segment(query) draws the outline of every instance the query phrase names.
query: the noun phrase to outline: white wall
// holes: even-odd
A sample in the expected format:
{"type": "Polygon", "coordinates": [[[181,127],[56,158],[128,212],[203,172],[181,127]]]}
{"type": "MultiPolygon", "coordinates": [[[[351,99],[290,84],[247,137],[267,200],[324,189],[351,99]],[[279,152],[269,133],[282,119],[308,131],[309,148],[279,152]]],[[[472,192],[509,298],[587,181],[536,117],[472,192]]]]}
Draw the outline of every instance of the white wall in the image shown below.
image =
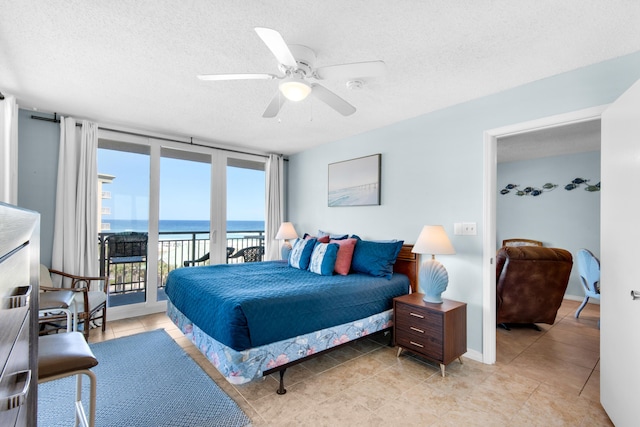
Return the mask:
{"type": "MultiPolygon", "coordinates": [[[[524,161],[500,163],[497,169],[498,191],[508,184],[517,184],[522,188],[529,186],[541,187],[548,182],[559,185],[554,189],[535,197],[529,196],[517,196],[514,191],[504,195],[497,195],[497,244],[500,245],[503,239],[518,237],[543,241],[544,246],[562,248],[571,252],[574,257],[580,248],[588,248],[598,257],[600,252],[600,192],[587,192],[584,184],[569,192],[563,188],[577,177],[589,179],[589,183],[594,185],[600,182],[600,152],[588,152],[524,161]]],[[[584,296],[574,259],[574,265],[566,293],[567,297],[582,300],[584,296]]]]}
{"type": "Polygon", "coordinates": [[[313,232],[319,228],[334,232],[355,233],[365,238],[399,238],[413,244],[422,226],[426,224],[443,224],[449,234],[458,254],[438,257],[449,271],[450,284],[443,297],[467,302],[468,349],[482,352],[482,325],[483,153],[483,134],[486,130],[610,103],[640,78],[640,52],[542,80],[507,91],[418,117],[373,131],[337,141],[291,156],[289,164],[288,218],[293,221],[299,233],[313,232]],[[375,153],[382,153],[382,206],[328,208],[327,203],[327,164],[375,153]],[[453,222],[477,222],[478,236],[453,236],[453,222]]]}

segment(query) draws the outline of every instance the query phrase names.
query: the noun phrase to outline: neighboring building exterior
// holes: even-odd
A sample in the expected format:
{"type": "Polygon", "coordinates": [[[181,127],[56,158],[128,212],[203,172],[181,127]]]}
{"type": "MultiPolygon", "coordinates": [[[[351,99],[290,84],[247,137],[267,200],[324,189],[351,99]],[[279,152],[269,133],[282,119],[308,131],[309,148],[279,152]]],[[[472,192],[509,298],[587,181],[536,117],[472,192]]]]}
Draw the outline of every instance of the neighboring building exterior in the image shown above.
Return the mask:
{"type": "Polygon", "coordinates": [[[102,187],[106,184],[110,184],[115,178],[115,176],[106,174],[102,174],[98,173],[98,204],[97,208],[98,216],[98,228],[99,232],[108,231],[110,230],[110,223],[103,220],[103,217],[111,214],[111,208],[108,206],[103,206],[103,199],[111,199],[111,191],[105,191],[102,187]]]}

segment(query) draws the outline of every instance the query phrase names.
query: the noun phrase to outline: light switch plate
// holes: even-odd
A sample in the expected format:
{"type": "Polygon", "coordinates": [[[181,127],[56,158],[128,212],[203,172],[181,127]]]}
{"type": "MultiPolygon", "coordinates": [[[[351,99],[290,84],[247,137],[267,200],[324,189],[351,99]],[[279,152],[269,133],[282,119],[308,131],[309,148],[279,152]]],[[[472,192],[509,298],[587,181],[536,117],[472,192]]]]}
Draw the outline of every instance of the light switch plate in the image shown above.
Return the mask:
{"type": "Polygon", "coordinates": [[[454,223],[454,235],[463,235],[463,228],[462,223],[454,223]]]}

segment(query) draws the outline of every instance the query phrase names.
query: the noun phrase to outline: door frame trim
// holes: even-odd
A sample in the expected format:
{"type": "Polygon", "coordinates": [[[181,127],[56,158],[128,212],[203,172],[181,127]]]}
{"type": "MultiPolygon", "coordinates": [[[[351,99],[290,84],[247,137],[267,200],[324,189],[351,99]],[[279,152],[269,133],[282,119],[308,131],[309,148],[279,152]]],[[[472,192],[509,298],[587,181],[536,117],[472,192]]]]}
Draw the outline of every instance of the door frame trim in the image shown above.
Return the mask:
{"type": "Polygon", "coordinates": [[[566,113],[492,129],[484,131],[483,140],[483,159],[484,163],[483,186],[483,227],[485,231],[483,241],[483,342],[482,361],[486,364],[496,364],[496,282],[494,261],[496,250],[496,227],[497,142],[498,138],[589,121],[601,118],[602,112],[610,105],[607,104],[566,113]]]}

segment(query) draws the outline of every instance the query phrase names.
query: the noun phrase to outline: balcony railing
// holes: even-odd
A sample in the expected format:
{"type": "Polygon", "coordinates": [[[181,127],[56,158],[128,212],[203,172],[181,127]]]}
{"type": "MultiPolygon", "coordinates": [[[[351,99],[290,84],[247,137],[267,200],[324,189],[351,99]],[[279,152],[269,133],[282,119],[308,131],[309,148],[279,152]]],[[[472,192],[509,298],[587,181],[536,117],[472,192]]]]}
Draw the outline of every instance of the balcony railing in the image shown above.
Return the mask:
{"type": "MultiPolygon", "coordinates": [[[[99,233],[100,275],[108,275],[108,287],[110,306],[145,301],[148,277],[153,273],[148,271],[146,238],[142,252],[138,253],[130,248],[124,256],[113,257],[113,250],[109,251],[110,237],[116,234],[112,232],[99,233]]],[[[169,272],[177,268],[182,268],[185,261],[196,260],[209,253],[209,231],[196,231],[184,232],[164,231],[159,233],[158,252],[158,270],[156,274],[156,282],[158,286],[158,300],[164,299],[164,288],[169,272]]],[[[249,231],[228,231],[226,240],[228,251],[234,253],[244,248],[255,246],[262,246],[264,242],[264,230],[251,230],[249,231]]],[[[238,263],[243,262],[242,258],[227,258],[227,263],[238,263]]],[[[210,261],[206,260],[195,265],[208,265],[210,261]]]]}

